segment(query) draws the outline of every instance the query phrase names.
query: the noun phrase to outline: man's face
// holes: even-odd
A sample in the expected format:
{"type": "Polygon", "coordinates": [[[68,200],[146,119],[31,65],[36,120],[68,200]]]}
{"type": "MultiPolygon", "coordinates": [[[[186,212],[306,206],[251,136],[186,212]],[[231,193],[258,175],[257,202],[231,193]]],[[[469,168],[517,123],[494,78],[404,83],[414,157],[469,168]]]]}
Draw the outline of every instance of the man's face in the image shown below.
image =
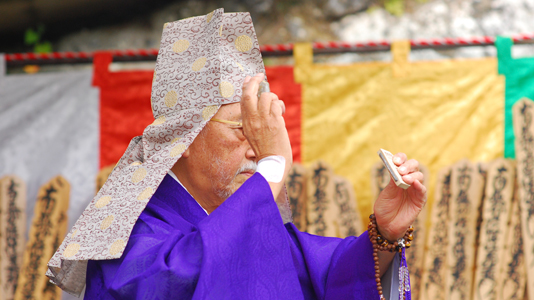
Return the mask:
{"type": "MultiPolygon", "coordinates": [[[[243,133],[243,129],[229,124],[216,122],[208,122],[208,123],[189,148],[189,157],[187,158],[190,171],[190,176],[196,186],[194,188],[200,188],[206,191],[211,190],[221,201],[221,203],[240,187],[246,180],[254,174],[255,170],[255,155],[243,133]]],[[[239,102],[222,106],[213,118],[221,119],[230,121],[241,122],[241,110],[239,102]]]]}

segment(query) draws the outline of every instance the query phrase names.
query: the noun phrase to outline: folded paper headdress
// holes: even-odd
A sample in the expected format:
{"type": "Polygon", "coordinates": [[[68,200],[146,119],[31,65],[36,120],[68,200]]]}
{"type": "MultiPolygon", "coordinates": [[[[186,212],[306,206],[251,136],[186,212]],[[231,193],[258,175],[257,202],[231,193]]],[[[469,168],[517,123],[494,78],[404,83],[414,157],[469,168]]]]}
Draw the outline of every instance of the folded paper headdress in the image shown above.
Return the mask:
{"type": "Polygon", "coordinates": [[[240,102],[241,89],[245,76],[265,72],[259,47],[250,15],[246,13],[223,13],[223,9],[218,9],[207,15],[165,23],[155,69],[151,97],[151,103],[155,121],[145,129],[143,135],[134,138],[104,185],[82,214],[50,261],[47,274],[52,282],[71,294],[80,295],[85,285],[87,260],[103,260],[120,258],[129,239],[133,226],[167,173],[193,141],[207,123],[223,104],[240,102]]]}

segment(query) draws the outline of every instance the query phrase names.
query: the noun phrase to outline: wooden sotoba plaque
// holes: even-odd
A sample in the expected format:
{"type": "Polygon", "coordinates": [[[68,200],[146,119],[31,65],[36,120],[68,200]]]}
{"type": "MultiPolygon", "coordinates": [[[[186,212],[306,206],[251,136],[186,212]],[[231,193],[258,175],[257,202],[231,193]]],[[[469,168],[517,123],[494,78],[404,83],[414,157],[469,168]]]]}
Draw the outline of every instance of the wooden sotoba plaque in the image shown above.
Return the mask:
{"type": "Polygon", "coordinates": [[[363,232],[362,225],[363,227],[361,216],[356,206],[356,196],[355,198],[353,187],[349,180],[340,176],[334,175],[335,193],[334,202],[338,207],[340,212],[337,225],[339,226],[339,237],[344,238],[348,236],[357,236],[363,232]]]}
{"type": "Polygon", "coordinates": [[[332,169],[325,162],[319,161],[310,166],[307,185],[308,193],[307,200],[307,217],[308,221],[307,232],[318,235],[335,237],[340,235],[337,224],[338,224],[339,208],[334,202],[335,192],[335,186],[332,169]]]}
{"type": "Polygon", "coordinates": [[[438,172],[433,206],[430,214],[431,224],[426,242],[426,251],[423,266],[423,273],[419,299],[413,298],[415,300],[424,300],[428,299],[441,300],[447,299],[445,294],[447,267],[447,260],[449,221],[449,203],[451,200],[451,173],[452,167],[446,167],[438,172]]]}
{"type": "Polygon", "coordinates": [[[306,231],[307,227],[307,207],[306,209],[307,201],[307,171],[305,167],[297,163],[294,163],[287,177],[286,182],[287,193],[292,213],[293,221],[296,227],[301,231],[306,231]]]}
{"type": "Polygon", "coordinates": [[[467,300],[471,299],[475,261],[478,214],[484,187],[483,176],[479,173],[477,165],[466,160],[462,160],[452,166],[451,185],[452,196],[449,205],[449,213],[450,219],[448,236],[447,279],[446,292],[448,299],[467,300]]]}
{"type": "Polygon", "coordinates": [[[21,179],[15,176],[6,176],[0,179],[0,300],[9,300],[13,299],[20,269],[22,264],[22,259],[25,246],[26,218],[26,205],[27,201],[26,194],[26,185],[21,179]]]}
{"type": "Polygon", "coordinates": [[[18,280],[17,288],[14,300],[39,299],[44,299],[53,295],[55,299],[59,299],[61,294],[59,288],[54,286],[55,292],[51,291],[52,287],[47,287],[49,280],[45,275],[47,270],[47,263],[57,249],[56,245],[63,239],[66,231],[66,218],[69,201],[70,185],[62,176],[57,176],[41,187],[38,193],[32,224],[30,230],[28,243],[24,253],[23,263],[18,280]]]}
{"type": "MultiPolygon", "coordinates": [[[[421,288],[424,262],[425,248],[425,243],[427,231],[426,222],[428,208],[424,207],[414,222],[414,239],[411,244],[411,248],[406,250],[407,261],[409,268],[412,297],[414,299],[418,299],[421,292],[421,288]]],[[[428,168],[420,164],[419,167],[420,172],[424,175],[424,184],[430,181],[428,168]]]]}
{"type": "Polygon", "coordinates": [[[498,283],[499,287],[496,300],[520,300],[527,299],[525,294],[526,284],[526,270],[523,246],[524,248],[521,225],[521,214],[519,204],[519,184],[516,173],[515,188],[507,230],[505,235],[506,239],[504,247],[503,263],[499,272],[500,279],[498,283]]]}
{"type": "Polygon", "coordinates": [[[504,279],[501,272],[499,271],[503,269],[506,238],[515,183],[515,164],[511,161],[500,158],[489,164],[487,171],[485,194],[482,206],[482,222],[480,228],[479,240],[477,254],[476,268],[472,299],[481,300],[496,300],[496,295],[503,294],[499,289],[503,286],[499,283],[504,279]]]}
{"type": "Polygon", "coordinates": [[[517,173],[519,184],[519,199],[521,215],[523,241],[527,278],[528,296],[530,300],[534,300],[534,119],[534,102],[526,98],[517,102],[513,107],[513,119],[515,139],[515,146],[517,165],[517,173]]]}

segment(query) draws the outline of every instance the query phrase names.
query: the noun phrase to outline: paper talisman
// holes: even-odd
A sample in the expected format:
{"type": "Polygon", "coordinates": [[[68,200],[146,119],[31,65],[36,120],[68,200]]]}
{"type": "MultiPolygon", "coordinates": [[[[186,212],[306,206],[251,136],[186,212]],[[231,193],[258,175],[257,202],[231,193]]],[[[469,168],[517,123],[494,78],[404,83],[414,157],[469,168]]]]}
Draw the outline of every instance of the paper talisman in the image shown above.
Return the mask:
{"type": "Polygon", "coordinates": [[[479,208],[484,186],[483,176],[479,173],[477,165],[464,159],[453,165],[451,179],[451,188],[452,196],[449,205],[449,212],[450,220],[448,233],[449,237],[447,264],[448,266],[446,292],[448,295],[448,299],[466,300],[471,299],[475,261],[476,245],[476,231],[479,214],[479,208]]]}
{"type": "MultiPolygon", "coordinates": [[[[51,180],[40,188],[38,192],[32,223],[30,230],[28,243],[23,256],[23,263],[18,280],[17,288],[14,300],[39,299],[44,299],[44,295],[50,295],[51,293],[47,287],[49,281],[45,274],[47,270],[47,263],[57,249],[56,244],[63,239],[66,229],[66,218],[69,201],[70,185],[67,180],[60,176],[56,176],[51,180]]],[[[56,286],[55,289],[60,290],[56,286]]],[[[58,299],[56,295],[54,299],[58,299]]]]}
{"type": "MultiPolygon", "coordinates": [[[[446,282],[447,260],[449,221],[449,203],[451,200],[451,175],[452,167],[448,166],[439,171],[436,184],[434,200],[430,215],[432,222],[426,242],[426,250],[423,266],[423,272],[419,300],[433,299],[438,300],[446,300],[445,292],[446,282]]],[[[418,300],[416,297],[412,299],[418,300]]]]}
{"type": "Polygon", "coordinates": [[[338,224],[339,208],[334,202],[335,192],[335,184],[333,178],[332,168],[322,161],[317,161],[310,166],[307,187],[308,191],[307,214],[308,221],[307,232],[317,235],[335,237],[339,236],[338,224]]]}
{"type": "Polygon", "coordinates": [[[338,218],[338,222],[340,236],[338,237],[344,238],[348,236],[359,236],[363,231],[362,219],[359,211],[356,206],[356,199],[353,187],[349,180],[340,176],[335,175],[333,176],[335,187],[335,196],[334,200],[339,209],[340,213],[338,218]]]}
{"type": "Polygon", "coordinates": [[[22,264],[22,259],[25,245],[26,219],[26,205],[27,201],[26,194],[26,185],[21,179],[15,176],[7,176],[0,179],[0,300],[9,300],[13,299],[20,269],[22,264]]]}
{"type": "Polygon", "coordinates": [[[306,187],[307,181],[307,171],[305,167],[297,163],[294,163],[287,177],[286,182],[287,192],[289,200],[293,218],[293,222],[296,227],[301,231],[306,231],[307,227],[307,211],[306,207],[307,201],[307,191],[306,187]]]}
{"type": "MultiPolygon", "coordinates": [[[[519,195],[522,227],[522,231],[526,270],[527,274],[527,287],[534,287],[534,124],[533,120],[534,114],[534,102],[525,98],[516,103],[513,107],[513,119],[515,139],[515,146],[517,165],[517,174],[519,183],[519,195]]],[[[530,300],[534,300],[534,288],[528,291],[530,300]]]]}
{"type": "Polygon", "coordinates": [[[504,246],[506,242],[506,233],[508,226],[515,182],[515,167],[514,163],[503,158],[499,158],[490,164],[487,172],[485,194],[482,206],[482,222],[480,228],[479,241],[477,255],[474,289],[472,299],[481,300],[495,300],[502,285],[498,284],[502,277],[500,271],[504,263],[504,246]]]}

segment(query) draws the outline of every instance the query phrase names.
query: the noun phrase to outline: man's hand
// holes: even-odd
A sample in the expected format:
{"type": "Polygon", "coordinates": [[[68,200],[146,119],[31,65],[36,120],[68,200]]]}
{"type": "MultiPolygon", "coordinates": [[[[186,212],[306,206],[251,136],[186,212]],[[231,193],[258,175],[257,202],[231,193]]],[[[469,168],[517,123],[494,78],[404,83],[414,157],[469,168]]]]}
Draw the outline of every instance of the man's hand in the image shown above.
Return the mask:
{"type": "Polygon", "coordinates": [[[285,104],[273,93],[262,93],[259,100],[257,96],[260,82],[264,79],[264,74],[261,73],[253,77],[246,77],[243,86],[241,105],[243,132],[255,154],[257,161],[269,156],[277,155],[284,156],[286,163],[283,179],[280,183],[270,183],[274,198],[276,199],[285,183],[285,179],[292,165],[292,153],[287,130],[285,126],[285,122],[282,116],[285,111],[285,104]]]}
{"type": "Polygon", "coordinates": [[[398,171],[404,181],[411,186],[405,190],[396,186],[392,178],[386,187],[380,194],[374,205],[374,211],[379,231],[383,237],[390,241],[395,241],[403,236],[408,227],[414,222],[417,216],[424,206],[426,202],[426,187],[422,184],[424,175],[419,170],[419,164],[415,159],[407,160],[405,153],[398,153],[393,158],[393,163],[399,167],[398,171]]]}

